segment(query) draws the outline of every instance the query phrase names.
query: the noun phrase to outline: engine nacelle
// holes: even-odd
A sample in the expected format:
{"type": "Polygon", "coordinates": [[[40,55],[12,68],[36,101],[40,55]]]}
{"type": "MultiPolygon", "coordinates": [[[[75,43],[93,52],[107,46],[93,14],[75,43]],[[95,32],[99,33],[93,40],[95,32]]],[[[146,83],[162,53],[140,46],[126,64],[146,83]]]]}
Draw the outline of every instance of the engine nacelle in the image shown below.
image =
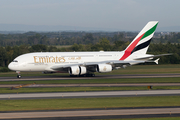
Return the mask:
{"type": "Polygon", "coordinates": [[[87,71],[86,67],[80,66],[71,66],[69,70],[69,74],[72,75],[82,75],[87,73],[87,71]]]}
{"type": "Polygon", "coordinates": [[[71,66],[69,70],[69,74],[72,75],[79,75],[80,71],[80,70],[79,66],[71,66]]]}
{"type": "Polygon", "coordinates": [[[98,72],[111,72],[112,70],[112,66],[108,64],[98,64],[97,69],[98,72]]]}
{"type": "Polygon", "coordinates": [[[80,73],[78,74],[82,75],[87,73],[87,71],[86,67],[80,66],[79,65],[80,70],[80,73]]]}

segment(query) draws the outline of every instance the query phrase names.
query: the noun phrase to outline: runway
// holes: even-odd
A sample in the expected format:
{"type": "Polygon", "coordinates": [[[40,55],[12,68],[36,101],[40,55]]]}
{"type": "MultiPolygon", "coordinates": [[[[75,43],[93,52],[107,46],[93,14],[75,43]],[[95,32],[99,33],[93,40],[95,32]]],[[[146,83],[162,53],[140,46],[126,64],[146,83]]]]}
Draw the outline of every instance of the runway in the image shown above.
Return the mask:
{"type": "Polygon", "coordinates": [[[32,99],[55,98],[80,98],[97,97],[124,97],[141,96],[157,96],[174,95],[180,95],[180,90],[138,90],[134,91],[105,91],[87,92],[65,92],[47,93],[28,93],[10,94],[0,94],[0,100],[19,99],[32,99]]]}
{"type": "MultiPolygon", "coordinates": [[[[127,83],[123,84],[125,83],[121,83],[119,84],[32,84],[27,86],[25,86],[29,88],[29,87],[33,88],[36,87],[40,88],[43,87],[41,88],[46,87],[135,87],[139,86],[137,87],[144,86],[180,86],[180,83],[127,83]]],[[[0,88],[7,88],[16,87],[24,84],[12,84],[6,85],[6,84],[4,85],[0,85],[0,88]]]]}
{"type": "Polygon", "coordinates": [[[71,119],[69,120],[76,119],[92,119],[97,118],[101,119],[110,117],[111,118],[127,118],[129,115],[129,119],[131,117],[135,118],[133,117],[137,116],[142,117],[142,116],[147,118],[149,116],[147,115],[154,116],[152,115],[157,116],[167,116],[171,117],[176,116],[180,116],[180,108],[146,108],[142,109],[122,109],[104,110],[85,110],[67,111],[54,111],[42,112],[14,112],[0,113],[0,119],[19,119],[26,118],[33,119],[31,118],[51,119],[55,118],[58,119],[71,119]]]}
{"type": "Polygon", "coordinates": [[[0,81],[23,81],[38,80],[64,80],[75,79],[73,80],[80,79],[103,79],[118,78],[160,78],[175,77],[180,77],[180,73],[170,73],[166,74],[135,74],[131,75],[133,74],[127,75],[97,75],[94,77],[78,77],[62,76],[56,76],[58,75],[54,76],[53,75],[45,76],[29,76],[27,77],[22,75],[22,78],[20,79],[16,78],[16,76],[12,77],[0,77],[0,81]]]}

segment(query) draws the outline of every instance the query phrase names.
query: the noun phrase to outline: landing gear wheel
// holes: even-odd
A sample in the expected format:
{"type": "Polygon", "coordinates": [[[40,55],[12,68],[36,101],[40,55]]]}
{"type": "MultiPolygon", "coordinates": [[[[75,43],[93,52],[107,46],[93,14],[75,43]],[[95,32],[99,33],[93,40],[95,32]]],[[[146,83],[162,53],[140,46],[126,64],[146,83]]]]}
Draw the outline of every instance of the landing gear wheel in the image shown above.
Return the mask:
{"type": "Polygon", "coordinates": [[[21,75],[17,75],[17,78],[21,78],[21,75]]]}
{"type": "Polygon", "coordinates": [[[16,71],[17,75],[18,73],[17,78],[21,78],[21,76],[20,71],[16,71]]]}
{"type": "Polygon", "coordinates": [[[95,77],[95,74],[91,74],[91,77],[95,77]]]}
{"type": "Polygon", "coordinates": [[[86,77],[94,77],[96,75],[94,74],[86,74],[86,77]]]}

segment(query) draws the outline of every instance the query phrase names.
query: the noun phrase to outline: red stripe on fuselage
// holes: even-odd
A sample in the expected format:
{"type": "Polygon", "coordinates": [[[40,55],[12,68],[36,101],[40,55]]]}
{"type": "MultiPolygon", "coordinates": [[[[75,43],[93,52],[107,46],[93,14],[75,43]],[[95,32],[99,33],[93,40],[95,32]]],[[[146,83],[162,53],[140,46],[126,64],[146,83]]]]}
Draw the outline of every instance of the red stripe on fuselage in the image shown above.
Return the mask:
{"type": "Polygon", "coordinates": [[[126,49],[124,55],[118,60],[125,60],[129,55],[130,57],[131,53],[135,47],[141,39],[142,38],[144,34],[143,34],[135,40],[130,46],[126,49]]]}

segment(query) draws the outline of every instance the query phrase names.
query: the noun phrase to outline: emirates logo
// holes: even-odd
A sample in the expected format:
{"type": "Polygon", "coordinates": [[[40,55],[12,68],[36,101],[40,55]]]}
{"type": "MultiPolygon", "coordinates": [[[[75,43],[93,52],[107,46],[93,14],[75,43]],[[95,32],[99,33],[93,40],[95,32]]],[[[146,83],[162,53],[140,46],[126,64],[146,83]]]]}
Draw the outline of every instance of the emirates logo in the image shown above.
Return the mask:
{"type": "Polygon", "coordinates": [[[104,66],[103,71],[106,71],[107,70],[106,66],[104,66]]]}
{"type": "Polygon", "coordinates": [[[79,73],[79,69],[77,67],[76,73],[79,73]]]}

